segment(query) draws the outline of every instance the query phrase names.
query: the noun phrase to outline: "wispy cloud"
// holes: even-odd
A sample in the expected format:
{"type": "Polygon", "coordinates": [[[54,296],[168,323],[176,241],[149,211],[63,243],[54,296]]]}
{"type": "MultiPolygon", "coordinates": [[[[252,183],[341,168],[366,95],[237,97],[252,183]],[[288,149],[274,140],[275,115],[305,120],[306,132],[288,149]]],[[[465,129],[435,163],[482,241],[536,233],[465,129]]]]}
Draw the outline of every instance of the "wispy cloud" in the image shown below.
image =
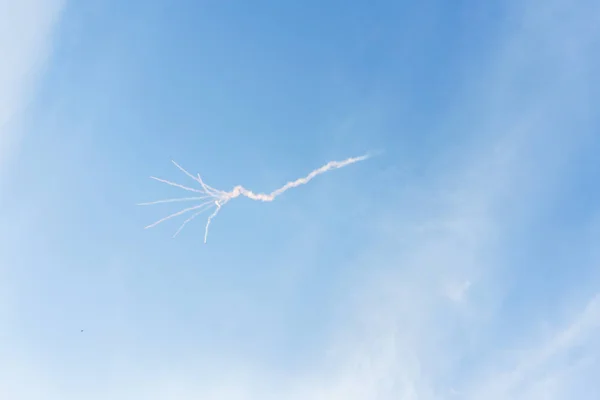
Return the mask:
{"type": "Polygon", "coordinates": [[[37,79],[44,70],[44,64],[51,52],[53,29],[60,15],[64,0],[24,0],[20,1],[0,0],[0,51],[2,55],[2,63],[0,63],[0,178],[3,166],[8,161],[11,154],[11,149],[18,143],[19,115],[31,98],[37,79]]]}
{"type": "MultiPolygon", "coordinates": [[[[592,361],[597,360],[600,342],[597,337],[600,330],[600,294],[596,294],[566,326],[558,329],[546,339],[537,338],[534,346],[521,352],[512,362],[512,366],[505,371],[495,373],[477,385],[475,389],[470,393],[469,398],[476,399],[480,398],[501,399],[509,397],[519,399],[535,399],[593,398],[576,396],[570,391],[582,388],[571,387],[574,382],[574,373],[582,373],[581,369],[592,367],[597,372],[598,365],[593,365],[592,361]]],[[[591,387],[587,397],[592,395],[593,391],[591,387]]]]}
{"type": "MultiPolygon", "coordinates": [[[[10,161],[17,153],[17,147],[22,130],[21,125],[23,113],[35,90],[36,83],[51,52],[53,32],[63,7],[64,0],[0,0],[0,162],[0,204],[10,194],[2,186],[10,161]]],[[[6,269],[10,267],[10,261],[6,257],[4,244],[0,244],[0,342],[0,376],[0,397],[8,399],[35,399],[46,398],[44,373],[36,373],[35,361],[29,362],[24,354],[16,354],[14,343],[8,343],[4,338],[5,329],[11,326],[9,316],[11,287],[7,281],[6,269]]],[[[5,211],[0,209],[0,220],[11,223],[5,211]]]]}

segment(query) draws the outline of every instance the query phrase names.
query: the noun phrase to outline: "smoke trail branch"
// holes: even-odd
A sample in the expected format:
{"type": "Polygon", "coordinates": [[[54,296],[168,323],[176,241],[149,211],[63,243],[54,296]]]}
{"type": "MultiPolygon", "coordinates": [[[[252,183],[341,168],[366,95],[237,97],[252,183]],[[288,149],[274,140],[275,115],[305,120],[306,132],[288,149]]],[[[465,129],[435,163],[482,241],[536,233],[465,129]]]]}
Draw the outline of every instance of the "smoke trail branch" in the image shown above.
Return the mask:
{"type": "Polygon", "coordinates": [[[270,202],[288,190],[306,184],[319,175],[334,169],[338,169],[368,159],[369,155],[349,158],[343,161],[331,161],[321,167],[310,172],[307,176],[287,183],[281,187],[269,193],[255,193],[247,189],[240,185],[234,187],[231,191],[227,192],[213,188],[205,183],[199,174],[196,176],[190,173],[173,160],[174,165],[186,175],[198,183],[201,187],[196,189],[163,179],[151,176],[151,179],[188,191],[199,193],[199,196],[162,200],[137,204],[140,205],[150,205],[162,203],[168,203],[180,201],[204,200],[201,204],[183,209],[165,217],[145,227],[145,229],[151,228],[165,221],[191,211],[197,211],[187,218],[176,232],[173,237],[177,236],[186,225],[199,215],[214,207],[215,209],[212,214],[208,217],[205,227],[204,243],[207,243],[208,232],[210,224],[224,205],[231,200],[241,196],[246,197],[255,201],[270,202]]]}

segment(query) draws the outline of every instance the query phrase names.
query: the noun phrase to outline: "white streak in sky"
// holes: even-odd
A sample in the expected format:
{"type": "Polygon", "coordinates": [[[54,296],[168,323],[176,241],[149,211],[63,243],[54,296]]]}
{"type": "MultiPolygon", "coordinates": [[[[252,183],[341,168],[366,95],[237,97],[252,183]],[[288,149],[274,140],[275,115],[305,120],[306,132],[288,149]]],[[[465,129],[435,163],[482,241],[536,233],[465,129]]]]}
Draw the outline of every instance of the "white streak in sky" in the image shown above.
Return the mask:
{"type": "Polygon", "coordinates": [[[215,208],[214,212],[208,217],[205,229],[204,244],[207,241],[208,231],[211,221],[225,204],[231,200],[241,196],[257,201],[270,202],[288,190],[308,183],[317,176],[333,169],[338,169],[367,159],[370,155],[365,155],[357,157],[352,157],[342,161],[331,161],[319,168],[312,171],[305,177],[289,182],[268,194],[264,193],[255,193],[247,189],[240,185],[234,187],[231,191],[227,192],[216,189],[206,184],[202,179],[200,175],[194,176],[174,161],[172,161],[174,165],[188,176],[200,184],[202,189],[191,188],[180,184],[152,176],[151,179],[189,191],[201,193],[201,196],[193,197],[162,200],[137,204],[140,205],[148,205],[181,201],[208,199],[212,199],[195,206],[184,209],[163,218],[145,227],[145,229],[151,228],[167,220],[194,210],[198,210],[182,224],[176,232],[174,237],[178,235],[185,225],[190,222],[200,214],[210,209],[214,206],[215,208]]]}

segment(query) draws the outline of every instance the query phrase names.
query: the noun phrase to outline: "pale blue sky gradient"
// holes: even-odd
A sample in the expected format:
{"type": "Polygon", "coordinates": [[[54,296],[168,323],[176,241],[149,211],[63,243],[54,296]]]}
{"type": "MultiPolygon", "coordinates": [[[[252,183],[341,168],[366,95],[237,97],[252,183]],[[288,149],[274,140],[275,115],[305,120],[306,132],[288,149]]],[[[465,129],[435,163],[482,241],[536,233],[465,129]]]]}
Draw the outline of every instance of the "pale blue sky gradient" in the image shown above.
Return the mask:
{"type": "Polygon", "coordinates": [[[493,2],[361,2],[123,1],[0,0],[0,75],[0,399],[312,399],[335,400],[408,399],[596,399],[600,389],[600,221],[600,134],[600,3],[590,0],[532,0],[493,2]],[[174,240],[170,238],[185,217],[144,231],[143,227],[177,209],[181,204],[138,207],[136,203],[189,194],[148,179],[152,175],[194,185],[169,162],[173,159],[217,189],[228,190],[239,184],[256,192],[268,192],[330,161],[371,152],[379,152],[372,159],[323,175],[267,204],[240,198],[228,203],[213,221],[206,246],[203,241],[205,219],[197,218],[174,240]]]}

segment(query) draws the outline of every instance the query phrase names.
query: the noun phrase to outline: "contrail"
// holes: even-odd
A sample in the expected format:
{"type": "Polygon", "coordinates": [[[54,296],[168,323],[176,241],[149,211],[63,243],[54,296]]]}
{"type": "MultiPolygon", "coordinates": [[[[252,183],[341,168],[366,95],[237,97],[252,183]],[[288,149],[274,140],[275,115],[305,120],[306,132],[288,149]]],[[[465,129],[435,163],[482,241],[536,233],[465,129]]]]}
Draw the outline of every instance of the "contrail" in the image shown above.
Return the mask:
{"type": "Polygon", "coordinates": [[[145,227],[145,229],[151,228],[165,221],[193,210],[197,210],[192,216],[185,220],[176,232],[173,237],[177,236],[182,229],[190,222],[200,214],[214,207],[216,207],[212,214],[208,217],[205,228],[204,243],[207,243],[208,230],[211,222],[225,204],[231,200],[241,196],[257,201],[270,202],[283,193],[288,190],[308,183],[317,176],[333,169],[338,169],[365,160],[371,156],[364,155],[359,157],[352,157],[342,161],[331,161],[321,167],[310,172],[307,176],[287,183],[281,187],[269,193],[255,193],[247,189],[240,185],[234,187],[231,191],[227,192],[216,189],[206,184],[202,179],[200,175],[194,176],[174,161],[172,161],[174,165],[189,177],[196,181],[200,185],[199,189],[192,188],[163,179],[152,176],[150,178],[166,184],[177,187],[184,190],[195,192],[201,194],[200,196],[192,197],[169,199],[137,204],[140,205],[149,205],[182,201],[200,200],[204,200],[201,204],[187,208],[167,216],[145,227]]]}

